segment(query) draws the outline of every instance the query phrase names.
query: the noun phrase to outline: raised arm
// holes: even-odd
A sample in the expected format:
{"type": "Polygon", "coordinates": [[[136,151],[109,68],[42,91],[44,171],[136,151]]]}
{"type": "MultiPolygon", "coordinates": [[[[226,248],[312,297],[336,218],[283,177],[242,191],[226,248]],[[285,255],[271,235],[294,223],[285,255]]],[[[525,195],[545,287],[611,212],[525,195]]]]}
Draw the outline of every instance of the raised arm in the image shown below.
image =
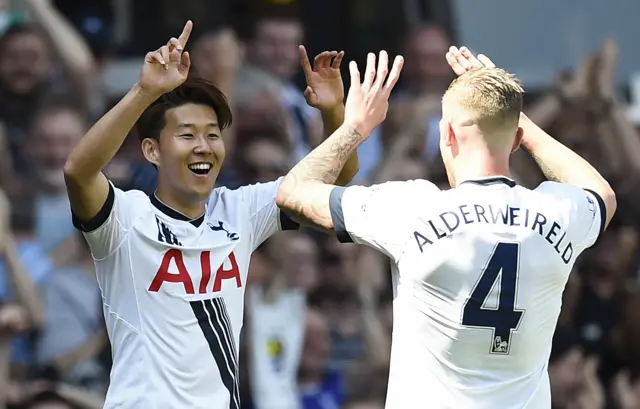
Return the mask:
{"type": "Polygon", "coordinates": [[[388,54],[382,50],[379,59],[378,68],[375,67],[376,59],[374,53],[368,56],[364,81],[361,83],[359,70],[355,62],[350,62],[351,84],[345,107],[345,121],[333,134],[298,163],[285,177],[279,188],[276,200],[278,206],[299,221],[311,224],[326,230],[331,230],[333,226],[329,205],[330,196],[337,178],[348,159],[358,147],[385,118],[388,107],[388,98],[399,77],[403,63],[403,57],[396,57],[391,71],[388,77],[388,54]]]}
{"type": "Polygon", "coordinates": [[[88,44],[82,36],[60,12],[50,0],[26,0],[25,2],[34,20],[42,26],[49,38],[57,55],[59,56],[62,63],[69,71],[72,80],[77,81],[83,87],[89,87],[95,73],[96,63],[88,44]]]}
{"type": "Polygon", "coordinates": [[[115,107],[108,112],[91,128],[71,153],[65,165],[64,171],[67,190],[74,215],[81,221],[88,221],[96,216],[106,202],[109,192],[109,184],[102,170],[115,155],[133,127],[146,108],[163,94],[172,90],[184,82],[189,72],[190,62],[188,53],[183,51],[192,29],[192,24],[189,20],[179,38],[173,38],[164,46],[146,55],[139,81],[115,107]]]}
{"type": "MultiPolygon", "coordinates": [[[[344,56],[344,52],[328,51],[322,52],[314,58],[313,67],[309,61],[305,47],[301,45],[299,49],[301,62],[307,85],[304,94],[306,100],[309,105],[321,111],[325,139],[339,128],[344,122],[345,107],[343,103],[344,97],[344,88],[340,71],[340,66],[344,56]]],[[[345,186],[354,178],[359,169],[359,163],[357,153],[355,150],[347,159],[335,182],[339,186],[345,186]]]]}
{"type": "MultiPolygon", "coordinates": [[[[606,219],[604,223],[605,229],[615,212],[617,206],[615,194],[609,184],[594,167],[574,152],[552,137],[534,123],[525,115],[521,113],[520,126],[523,130],[522,146],[529,152],[548,180],[575,185],[586,190],[594,192],[603,200],[606,211],[606,219]]],[[[460,76],[467,71],[487,66],[495,68],[495,64],[487,57],[480,54],[477,59],[465,46],[459,50],[452,46],[446,57],[453,70],[460,76]]]]}

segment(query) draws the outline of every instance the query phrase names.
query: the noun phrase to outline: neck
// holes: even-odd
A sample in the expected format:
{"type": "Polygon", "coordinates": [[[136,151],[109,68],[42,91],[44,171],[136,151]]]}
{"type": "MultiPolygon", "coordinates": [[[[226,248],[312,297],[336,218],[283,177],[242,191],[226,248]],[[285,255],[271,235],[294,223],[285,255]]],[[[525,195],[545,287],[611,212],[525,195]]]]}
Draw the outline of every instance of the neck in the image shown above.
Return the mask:
{"type": "Polygon", "coordinates": [[[165,205],[186,216],[191,219],[196,219],[204,214],[205,210],[206,199],[192,202],[185,201],[183,197],[181,198],[173,192],[168,189],[164,189],[162,185],[159,185],[158,190],[154,193],[158,200],[165,205]]]}
{"type": "Polygon", "coordinates": [[[502,176],[511,178],[508,159],[500,159],[486,155],[480,155],[476,154],[469,157],[455,159],[460,162],[464,166],[459,166],[454,170],[456,185],[466,180],[471,180],[492,177],[502,176]]]}

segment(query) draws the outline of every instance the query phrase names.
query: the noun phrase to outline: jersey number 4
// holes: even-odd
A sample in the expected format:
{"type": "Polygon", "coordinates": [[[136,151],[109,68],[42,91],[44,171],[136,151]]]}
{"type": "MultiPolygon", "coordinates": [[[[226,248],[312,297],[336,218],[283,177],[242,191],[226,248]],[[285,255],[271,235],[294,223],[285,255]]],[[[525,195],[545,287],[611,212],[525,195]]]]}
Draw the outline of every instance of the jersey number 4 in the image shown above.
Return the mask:
{"type": "Polygon", "coordinates": [[[490,349],[491,353],[504,355],[509,354],[512,331],[517,329],[523,315],[524,311],[515,309],[519,263],[520,243],[499,242],[495,248],[471,295],[463,307],[462,325],[466,326],[489,329],[493,331],[492,343],[490,349]],[[497,307],[492,308],[485,306],[488,300],[496,300],[497,307]],[[499,285],[495,284],[499,279],[499,285]]]}

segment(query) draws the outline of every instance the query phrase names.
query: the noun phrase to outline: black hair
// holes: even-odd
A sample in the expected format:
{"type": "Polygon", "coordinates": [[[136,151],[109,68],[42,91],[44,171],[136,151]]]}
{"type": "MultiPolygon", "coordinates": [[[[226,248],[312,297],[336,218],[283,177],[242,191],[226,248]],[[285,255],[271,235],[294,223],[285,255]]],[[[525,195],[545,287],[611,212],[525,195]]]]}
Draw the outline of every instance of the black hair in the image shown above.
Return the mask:
{"type": "Polygon", "coordinates": [[[48,42],[48,40],[42,29],[37,25],[31,23],[21,22],[17,22],[10,25],[4,32],[0,38],[0,51],[3,50],[7,42],[13,38],[13,37],[25,34],[31,34],[36,35],[42,39],[43,41],[48,42]]]}
{"type": "Polygon", "coordinates": [[[43,99],[38,105],[31,118],[30,126],[33,127],[43,118],[57,115],[62,113],[64,114],[69,113],[75,115],[87,129],[89,125],[87,112],[73,96],[69,95],[52,95],[43,99]]]}
{"type": "Polygon", "coordinates": [[[168,110],[190,103],[203,105],[211,107],[215,111],[218,118],[218,124],[221,130],[230,126],[232,122],[232,113],[226,97],[220,89],[211,82],[202,78],[189,76],[186,81],[175,89],[163,95],[146,109],[138,121],[136,126],[140,140],[147,138],[151,138],[159,141],[161,132],[166,124],[166,119],[165,114],[168,110]]]}
{"type": "Polygon", "coordinates": [[[251,20],[251,26],[249,29],[248,37],[252,39],[256,37],[258,27],[261,23],[269,21],[288,22],[298,23],[302,26],[302,11],[301,7],[295,4],[279,5],[266,4],[264,5],[258,6],[254,13],[254,16],[251,20]]]}

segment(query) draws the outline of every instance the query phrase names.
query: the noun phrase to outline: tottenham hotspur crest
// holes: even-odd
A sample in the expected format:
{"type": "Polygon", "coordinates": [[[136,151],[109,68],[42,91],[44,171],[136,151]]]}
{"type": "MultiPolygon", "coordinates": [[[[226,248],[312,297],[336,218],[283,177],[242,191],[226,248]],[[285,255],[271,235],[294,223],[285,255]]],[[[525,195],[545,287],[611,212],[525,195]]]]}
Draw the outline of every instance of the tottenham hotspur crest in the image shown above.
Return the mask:
{"type": "Polygon", "coordinates": [[[224,226],[223,222],[218,220],[217,225],[217,226],[210,222],[206,223],[212,231],[224,231],[226,234],[228,239],[232,241],[236,241],[239,239],[239,235],[237,233],[228,231],[224,226]]]}

